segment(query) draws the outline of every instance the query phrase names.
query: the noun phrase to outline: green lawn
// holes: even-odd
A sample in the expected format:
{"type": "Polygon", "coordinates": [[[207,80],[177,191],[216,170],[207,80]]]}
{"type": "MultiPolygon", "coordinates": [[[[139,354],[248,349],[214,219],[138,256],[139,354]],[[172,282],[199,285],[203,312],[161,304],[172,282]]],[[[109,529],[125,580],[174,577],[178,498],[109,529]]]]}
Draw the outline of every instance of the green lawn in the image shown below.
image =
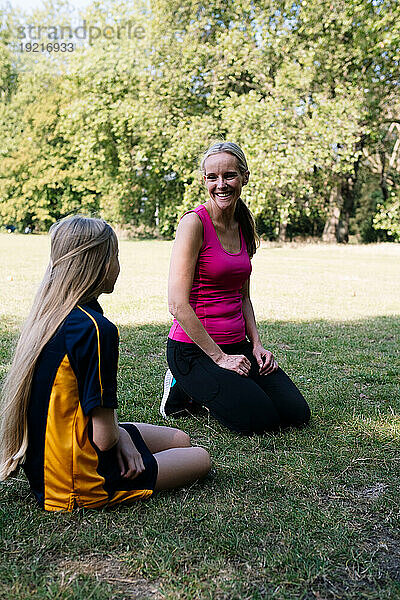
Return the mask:
{"type": "MultiPolygon", "coordinates": [[[[1,485],[0,531],[2,547],[0,570],[0,599],[125,599],[294,600],[367,599],[382,600],[400,598],[400,524],[399,501],[400,473],[399,430],[400,244],[362,246],[292,245],[264,245],[253,260],[252,297],[265,342],[308,399],[313,415],[310,427],[246,439],[228,432],[208,418],[174,420],[191,435],[194,441],[209,448],[215,470],[205,482],[128,507],[101,511],[79,510],[72,514],[46,514],[36,507],[23,474],[1,485]]],[[[165,367],[165,341],[170,320],[166,306],[166,283],[171,243],[161,241],[121,242],[122,273],[114,294],[101,300],[106,313],[121,329],[120,386],[120,419],[164,423],[157,410],[165,367]]],[[[6,371],[19,325],[27,311],[47,261],[48,238],[38,236],[0,235],[0,282],[1,371],[6,371]]]]}

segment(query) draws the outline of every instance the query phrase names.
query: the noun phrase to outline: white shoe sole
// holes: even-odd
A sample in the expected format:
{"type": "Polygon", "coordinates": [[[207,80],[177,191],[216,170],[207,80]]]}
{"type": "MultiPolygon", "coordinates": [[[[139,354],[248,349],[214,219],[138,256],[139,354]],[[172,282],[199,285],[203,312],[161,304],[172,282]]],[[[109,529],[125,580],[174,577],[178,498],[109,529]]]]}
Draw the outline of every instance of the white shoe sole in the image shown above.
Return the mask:
{"type": "Polygon", "coordinates": [[[171,387],[171,384],[174,378],[169,368],[166,372],[164,379],[164,390],[163,395],[160,406],[160,413],[164,418],[168,418],[168,416],[165,411],[165,406],[168,399],[171,387]]]}

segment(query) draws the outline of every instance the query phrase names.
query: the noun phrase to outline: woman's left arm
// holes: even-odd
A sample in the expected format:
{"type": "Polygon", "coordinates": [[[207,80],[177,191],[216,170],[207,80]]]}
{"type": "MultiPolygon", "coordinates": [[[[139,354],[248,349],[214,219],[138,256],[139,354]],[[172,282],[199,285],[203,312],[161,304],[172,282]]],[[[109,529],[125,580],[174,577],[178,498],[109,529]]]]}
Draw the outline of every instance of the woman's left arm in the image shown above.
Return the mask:
{"type": "Polygon", "coordinates": [[[253,306],[250,297],[250,277],[243,286],[241,291],[242,295],[242,310],[246,327],[246,333],[253,346],[253,354],[256,359],[259,366],[260,375],[267,375],[272,373],[278,369],[278,364],[272,353],[263,347],[257,327],[255,317],[253,306]]]}

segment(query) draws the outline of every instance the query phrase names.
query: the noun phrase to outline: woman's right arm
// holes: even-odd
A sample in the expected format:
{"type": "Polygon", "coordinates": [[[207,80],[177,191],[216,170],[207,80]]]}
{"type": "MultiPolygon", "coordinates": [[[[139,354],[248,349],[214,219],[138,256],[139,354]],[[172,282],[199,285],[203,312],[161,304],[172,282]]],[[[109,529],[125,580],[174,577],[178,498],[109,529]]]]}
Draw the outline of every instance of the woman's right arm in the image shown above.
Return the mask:
{"type": "Polygon", "coordinates": [[[193,213],[188,213],[181,220],[178,226],[171,256],[168,289],[168,299],[170,312],[176,319],[187,334],[214,362],[223,368],[235,371],[242,375],[247,375],[250,368],[250,363],[244,355],[226,355],[209,335],[201,323],[190,304],[189,299],[192,287],[194,274],[199,252],[203,242],[203,226],[197,215],[193,213]]]}

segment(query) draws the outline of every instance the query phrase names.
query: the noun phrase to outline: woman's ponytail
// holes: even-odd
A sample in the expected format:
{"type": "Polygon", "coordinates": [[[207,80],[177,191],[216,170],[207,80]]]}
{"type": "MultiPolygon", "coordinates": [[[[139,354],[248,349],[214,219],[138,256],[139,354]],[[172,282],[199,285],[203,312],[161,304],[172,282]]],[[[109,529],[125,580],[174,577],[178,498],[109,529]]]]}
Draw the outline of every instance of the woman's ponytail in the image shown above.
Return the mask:
{"type": "Polygon", "coordinates": [[[238,222],[244,237],[246,244],[248,253],[251,259],[253,257],[259,244],[259,237],[256,230],[254,219],[250,211],[241,198],[239,198],[236,205],[235,212],[235,218],[238,222]]]}

